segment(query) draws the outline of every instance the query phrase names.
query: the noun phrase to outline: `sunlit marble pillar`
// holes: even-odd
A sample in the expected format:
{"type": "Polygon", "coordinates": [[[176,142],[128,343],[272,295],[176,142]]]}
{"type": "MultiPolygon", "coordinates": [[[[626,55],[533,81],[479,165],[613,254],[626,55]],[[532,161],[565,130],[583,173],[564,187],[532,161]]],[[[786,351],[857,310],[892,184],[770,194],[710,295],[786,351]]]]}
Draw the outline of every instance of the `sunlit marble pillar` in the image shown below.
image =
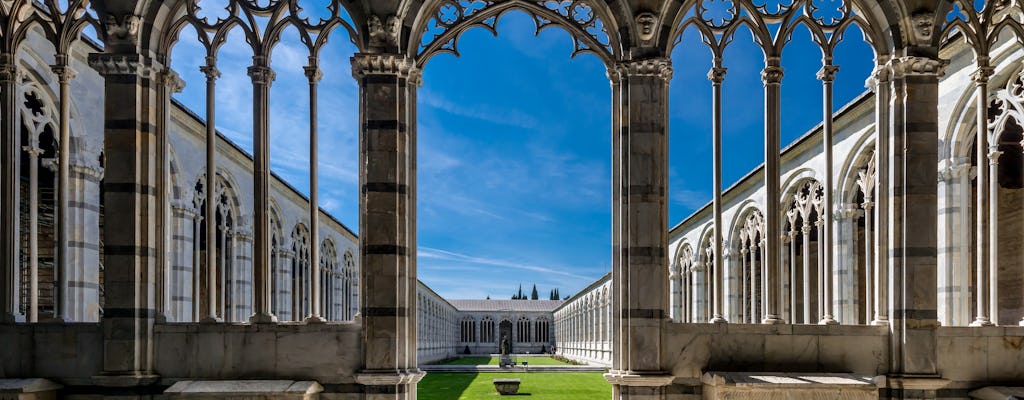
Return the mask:
{"type": "Polygon", "coordinates": [[[801,255],[803,267],[803,273],[802,277],[803,283],[802,291],[803,299],[803,318],[802,323],[807,324],[812,323],[812,319],[813,311],[811,305],[811,290],[812,286],[811,277],[812,273],[810,252],[811,253],[810,241],[811,224],[805,215],[801,229],[802,235],[802,253],[801,255]]]}
{"type": "Polygon", "coordinates": [[[417,367],[415,314],[416,310],[416,271],[412,260],[416,255],[415,228],[416,187],[414,178],[416,158],[415,112],[417,87],[420,82],[420,73],[413,60],[397,54],[375,54],[359,53],[351,58],[353,75],[360,87],[360,211],[361,311],[364,342],[362,363],[355,377],[357,383],[363,385],[366,400],[375,400],[415,398],[416,384],[424,375],[417,367]]]}
{"type": "Polygon", "coordinates": [[[777,56],[765,58],[765,66],[761,75],[765,90],[765,116],[764,147],[765,151],[764,178],[765,199],[764,208],[765,221],[764,236],[764,256],[761,260],[764,265],[764,307],[762,323],[769,324],[785,323],[778,315],[779,296],[775,280],[779,274],[781,257],[780,256],[781,248],[779,244],[781,224],[781,182],[781,153],[780,149],[781,123],[781,89],[784,70],[781,66],[781,59],[777,56]]]}
{"type": "Polygon", "coordinates": [[[661,342],[662,329],[667,316],[668,288],[664,271],[668,264],[668,211],[667,204],[668,164],[668,90],[672,75],[671,61],[667,57],[627,61],[616,65],[612,80],[619,104],[613,107],[618,115],[612,122],[620,122],[613,141],[614,165],[613,186],[617,188],[613,193],[614,233],[618,262],[613,263],[613,284],[617,293],[616,312],[620,319],[619,337],[621,341],[612,368],[604,377],[613,385],[613,396],[635,400],[660,399],[665,395],[664,389],[674,378],[663,369],[661,342]]]}
{"type": "Polygon", "coordinates": [[[988,156],[989,164],[989,218],[989,281],[989,298],[988,302],[989,308],[989,317],[992,324],[999,325],[999,297],[998,292],[999,280],[999,260],[998,256],[999,250],[999,190],[1000,186],[998,180],[999,160],[1003,152],[998,150],[998,142],[990,143],[988,156]]]}
{"type": "MultiPolygon", "coordinates": [[[[273,323],[278,320],[269,310],[269,283],[270,225],[269,221],[270,171],[269,107],[270,87],[276,76],[275,72],[270,67],[269,57],[262,55],[254,55],[253,64],[247,71],[253,86],[253,178],[254,182],[253,241],[253,312],[248,321],[255,323],[273,323]]],[[[316,248],[317,242],[310,245],[316,248]]]]}
{"type": "MultiPolygon", "coordinates": [[[[888,184],[889,196],[886,200],[892,218],[888,221],[889,257],[891,272],[889,283],[890,309],[892,321],[890,331],[890,380],[898,382],[906,376],[937,376],[936,329],[939,325],[936,314],[937,302],[937,237],[936,222],[937,218],[938,112],[939,79],[943,74],[947,62],[924,57],[907,56],[893,59],[889,64],[893,80],[889,125],[886,133],[892,139],[879,156],[888,158],[890,167],[888,184]]],[[[946,384],[937,379],[932,382],[937,386],[946,384]]],[[[915,385],[921,385],[920,379],[915,378],[915,385]]]]}
{"type": "Polygon", "coordinates": [[[988,102],[988,82],[995,69],[988,66],[987,55],[978,59],[980,67],[970,76],[975,83],[977,116],[975,142],[977,161],[977,182],[976,221],[977,234],[976,265],[976,300],[977,310],[976,317],[970,326],[988,326],[996,324],[999,319],[990,313],[998,309],[992,304],[992,299],[998,299],[995,295],[985,296],[997,291],[994,277],[998,266],[996,262],[998,255],[994,250],[998,245],[998,231],[997,220],[992,217],[990,210],[998,210],[998,184],[993,188],[993,180],[991,176],[996,169],[986,166],[985,160],[990,160],[991,151],[999,145],[990,146],[987,118],[988,102]],[[986,276],[991,280],[986,282],[986,276]]]}
{"type": "MultiPolygon", "coordinates": [[[[29,267],[29,277],[28,284],[29,302],[27,310],[27,322],[34,323],[39,321],[39,252],[38,247],[39,207],[38,170],[40,161],[39,157],[44,151],[38,147],[36,142],[32,145],[26,146],[22,149],[26,152],[28,158],[29,174],[28,205],[29,211],[29,220],[28,224],[29,230],[29,247],[28,251],[29,267]]],[[[33,137],[33,141],[38,140],[33,137]]]]}

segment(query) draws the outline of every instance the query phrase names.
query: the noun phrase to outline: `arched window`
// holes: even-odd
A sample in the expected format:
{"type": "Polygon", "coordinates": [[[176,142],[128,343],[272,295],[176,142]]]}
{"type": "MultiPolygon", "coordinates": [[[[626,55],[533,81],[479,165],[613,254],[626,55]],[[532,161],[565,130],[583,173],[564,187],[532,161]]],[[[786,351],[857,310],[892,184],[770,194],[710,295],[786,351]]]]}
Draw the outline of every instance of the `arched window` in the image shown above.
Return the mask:
{"type": "Polygon", "coordinates": [[[344,265],[342,275],[343,282],[341,283],[343,291],[342,292],[343,302],[341,311],[344,313],[343,320],[352,320],[358,312],[358,280],[359,278],[354,255],[351,250],[345,252],[343,259],[344,265]]]}
{"type": "MultiPolygon", "coordinates": [[[[199,293],[201,315],[205,318],[216,318],[231,322],[249,318],[237,312],[246,288],[237,288],[244,278],[236,266],[237,226],[238,217],[236,213],[238,201],[227,181],[218,172],[216,189],[211,196],[214,202],[215,212],[213,219],[215,228],[212,239],[213,249],[208,248],[208,234],[205,222],[201,222],[196,242],[196,252],[200,266],[199,293]]],[[[207,221],[206,209],[207,193],[205,185],[206,179],[204,174],[195,185],[196,207],[199,211],[201,221],[207,221]]]]}
{"type": "Polygon", "coordinates": [[[550,341],[549,326],[549,321],[545,318],[542,317],[537,319],[535,323],[535,333],[534,337],[536,342],[546,343],[550,341]]]}
{"type": "Polygon", "coordinates": [[[480,332],[480,341],[483,343],[495,343],[495,327],[494,320],[488,316],[483,318],[481,322],[480,332]]]}
{"type": "Polygon", "coordinates": [[[522,317],[518,320],[517,327],[517,341],[520,343],[527,343],[531,342],[531,321],[526,317],[522,317]]]}
{"type": "Polygon", "coordinates": [[[333,241],[329,239],[325,239],[321,244],[320,257],[320,288],[321,305],[323,312],[323,317],[327,320],[331,321],[339,319],[339,311],[341,307],[340,301],[341,297],[338,292],[339,286],[338,281],[339,281],[338,258],[337,251],[333,241]]]}
{"type": "Polygon", "coordinates": [[[476,321],[473,319],[468,317],[462,321],[461,328],[460,342],[467,343],[472,343],[476,342],[476,321]]]}
{"type": "Polygon", "coordinates": [[[310,243],[309,232],[305,225],[300,224],[295,226],[292,233],[292,251],[293,255],[290,274],[292,291],[292,310],[293,320],[301,320],[310,314],[311,273],[310,256],[310,243]]]}

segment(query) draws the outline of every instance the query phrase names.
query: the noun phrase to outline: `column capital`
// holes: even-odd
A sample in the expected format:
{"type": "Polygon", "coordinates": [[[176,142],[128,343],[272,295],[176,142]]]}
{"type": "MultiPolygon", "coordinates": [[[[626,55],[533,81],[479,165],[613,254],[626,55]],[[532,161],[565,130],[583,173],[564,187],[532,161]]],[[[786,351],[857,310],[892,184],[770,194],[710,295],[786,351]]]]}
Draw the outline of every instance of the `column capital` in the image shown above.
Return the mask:
{"type": "Polygon", "coordinates": [[[167,66],[160,75],[161,81],[168,90],[169,93],[181,93],[187,84],[184,81],[177,72],[167,66]]]}
{"type": "Polygon", "coordinates": [[[720,84],[724,81],[728,68],[722,67],[712,67],[708,73],[708,79],[712,81],[715,84],[720,84]]]}
{"type": "Polygon", "coordinates": [[[215,80],[221,77],[221,73],[216,66],[216,61],[210,61],[208,56],[207,64],[199,67],[200,73],[201,71],[208,80],[215,80]]]}
{"type": "Polygon", "coordinates": [[[836,74],[840,69],[840,67],[835,65],[827,64],[822,67],[816,74],[817,79],[827,83],[832,83],[835,79],[836,74]]]}
{"type": "Polygon", "coordinates": [[[311,64],[303,68],[305,75],[309,81],[310,84],[318,83],[322,79],[323,75],[322,70],[316,64],[311,64]]]}
{"type": "Polygon", "coordinates": [[[999,159],[1004,152],[997,150],[999,146],[990,146],[989,148],[988,157],[990,164],[994,166],[999,164],[999,159]]]}
{"type": "Polygon", "coordinates": [[[351,56],[352,72],[354,79],[361,79],[367,76],[374,75],[391,75],[407,79],[411,77],[414,72],[418,70],[413,60],[403,55],[397,54],[384,54],[360,53],[351,56]]]}
{"type": "Polygon", "coordinates": [[[767,86],[770,85],[781,85],[782,80],[784,76],[784,68],[780,66],[776,65],[767,65],[762,71],[761,76],[763,84],[767,86]]]}
{"type": "Polygon", "coordinates": [[[885,66],[890,70],[892,79],[901,79],[907,76],[928,76],[941,77],[945,75],[945,70],[950,61],[914,56],[907,56],[903,57],[897,57],[890,60],[885,66]]]}
{"type": "Polygon", "coordinates": [[[57,54],[55,57],[55,63],[51,65],[51,69],[57,77],[60,84],[67,84],[77,76],[77,72],[68,65],[68,56],[63,54],[57,54]]]}
{"type": "Polygon", "coordinates": [[[14,55],[10,53],[0,53],[0,82],[12,82],[16,80],[17,76],[17,68],[16,59],[14,55]]]}
{"type": "Polygon", "coordinates": [[[995,68],[987,65],[987,61],[984,65],[980,65],[970,76],[971,80],[977,85],[982,85],[988,83],[990,78],[995,72],[995,68]]]}
{"type": "Polygon", "coordinates": [[[892,80],[892,72],[888,67],[888,57],[883,60],[880,60],[881,62],[877,64],[872,72],[865,82],[865,87],[873,92],[877,92],[879,87],[888,83],[892,80]]]}
{"type": "Polygon", "coordinates": [[[265,85],[269,86],[276,78],[276,74],[271,67],[260,61],[256,60],[252,66],[248,67],[247,72],[254,84],[261,85],[265,85]]]}
{"type": "Polygon", "coordinates": [[[671,60],[667,58],[651,58],[649,59],[622,61],[615,66],[619,71],[619,77],[657,77],[661,79],[665,82],[669,82],[672,78],[674,74],[671,60]]]}
{"type": "Polygon", "coordinates": [[[27,146],[23,146],[22,149],[24,151],[29,155],[37,157],[43,154],[43,149],[33,145],[29,145],[27,146]]]}
{"type": "Polygon", "coordinates": [[[89,65],[102,76],[117,76],[132,75],[144,78],[152,78],[157,68],[151,58],[136,54],[98,53],[89,54],[89,65]]]}

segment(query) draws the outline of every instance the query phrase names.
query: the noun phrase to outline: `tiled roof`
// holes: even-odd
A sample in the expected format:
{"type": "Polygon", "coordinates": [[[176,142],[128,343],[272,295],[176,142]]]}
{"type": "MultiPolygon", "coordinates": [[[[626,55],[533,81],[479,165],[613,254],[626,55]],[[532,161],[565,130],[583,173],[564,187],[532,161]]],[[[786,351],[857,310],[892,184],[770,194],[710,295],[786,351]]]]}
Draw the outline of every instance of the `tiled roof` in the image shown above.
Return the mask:
{"type": "Polygon", "coordinates": [[[563,303],[563,300],[448,300],[458,311],[492,311],[494,312],[503,311],[540,312],[552,312],[563,303]]]}

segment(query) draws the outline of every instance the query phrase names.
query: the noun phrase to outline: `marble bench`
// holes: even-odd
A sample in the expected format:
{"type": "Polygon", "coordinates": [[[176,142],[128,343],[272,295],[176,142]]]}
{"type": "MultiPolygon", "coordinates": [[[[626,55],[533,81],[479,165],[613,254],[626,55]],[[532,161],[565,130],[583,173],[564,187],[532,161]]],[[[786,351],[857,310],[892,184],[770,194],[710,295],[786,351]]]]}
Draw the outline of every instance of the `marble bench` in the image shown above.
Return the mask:
{"type": "Polygon", "coordinates": [[[513,395],[518,394],[520,383],[520,379],[494,379],[492,382],[500,395],[513,395]]]}
{"type": "Polygon", "coordinates": [[[166,398],[173,399],[210,400],[230,399],[245,400],[317,400],[324,387],[314,381],[266,380],[226,380],[222,381],[179,381],[163,392],[166,398]]]}

